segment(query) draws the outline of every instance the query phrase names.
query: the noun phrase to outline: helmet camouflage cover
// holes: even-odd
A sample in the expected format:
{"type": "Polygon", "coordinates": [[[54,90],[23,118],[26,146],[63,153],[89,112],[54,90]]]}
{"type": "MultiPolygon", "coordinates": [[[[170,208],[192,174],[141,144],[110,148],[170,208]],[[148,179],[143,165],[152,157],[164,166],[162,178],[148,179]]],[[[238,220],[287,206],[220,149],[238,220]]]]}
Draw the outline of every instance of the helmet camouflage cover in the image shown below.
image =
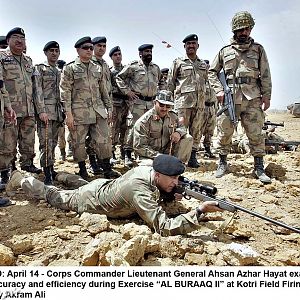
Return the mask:
{"type": "Polygon", "coordinates": [[[231,25],[232,27],[232,32],[245,28],[250,27],[251,29],[254,27],[255,23],[253,18],[250,13],[246,11],[244,11],[236,13],[232,19],[231,25]]]}

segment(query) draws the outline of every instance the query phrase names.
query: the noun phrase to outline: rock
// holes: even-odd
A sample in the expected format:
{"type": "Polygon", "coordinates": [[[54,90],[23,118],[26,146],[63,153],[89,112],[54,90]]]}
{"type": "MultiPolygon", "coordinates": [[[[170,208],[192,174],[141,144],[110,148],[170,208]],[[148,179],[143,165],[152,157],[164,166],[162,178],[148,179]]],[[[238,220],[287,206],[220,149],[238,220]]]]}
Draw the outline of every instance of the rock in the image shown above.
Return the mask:
{"type": "Polygon", "coordinates": [[[25,253],[30,251],[34,248],[33,241],[32,237],[25,235],[20,235],[18,236],[13,236],[13,238],[9,240],[8,241],[9,245],[13,251],[15,255],[17,255],[25,253]]]}
{"type": "Polygon", "coordinates": [[[213,255],[217,255],[220,251],[216,245],[216,243],[214,242],[208,241],[204,243],[205,251],[208,254],[213,255]]]}
{"type": "Polygon", "coordinates": [[[98,251],[99,245],[101,241],[98,239],[94,239],[87,245],[84,251],[82,262],[82,265],[85,266],[96,266],[98,265],[99,257],[99,253],[98,251]]]}
{"type": "Polygon", "coordinates": [[[226,262],[228,264],[233,266],[256,265],[258,260],[259,256],[260,255],[249,246],[236,243],[231,243],[231,244],[224,246],[222,250],[223,258],[226,262]]]}
{"type": "Polygon", "coordinates": [[[71,240],[73,238],[71,233],[68,230],[64,229],[57,229],[57,233],[58,237],[62,239],[63,240],[71,240]]]}
{"type": "Polygon", "coordinates": [[[297,250],[291,249],[287,249],[282,253],[277,253],[274,258],[274,259],[279,261],[283,263],[284,265],[295,266],[300,266],[300,252],[297,250]]]}
{"type": "Polygon", "coordinates": [[[263,194],[259,196],[258,199],[264,203],[276,203],[277,201],[277,199],[273,196],[269,194],[263,194]]]}
{"type": "Polygon", "coordinates": [[[207,265],[207,261],[206,256],[205,254],[189,253],[186,253],[184,257],[184,258],[187,262],[188,265],[196,265],[205,266],[207,265]]]}
{"type": "Polygon", "coordinates": [[[92,234],[95,235],[103,231],[105,231],[109,229],[109,222],[106,215],[93,214],[87,213],[83,213],[80,218],[80,224],[92,234]]]}
{"type": "Polygon", "coordinates": [[[74,211],[70,211],[64,214],[67,215],[65,216],[72,218],[76,217],[78,214],[78,213],[74,211]]]}
{"type": "Polygon", "coordinates": [[[152,234],[151,230],[148,226],[144,225],[138,225],[134,223],[127,223],[129,224],[125,224],[121,229],[121,233],[123,234],[123,238],[127,240],[131,239],[132,238],[137,235],[150,235],[152,234]]]}
{"type": "Polygon", "coordinates": [[[160,248],[161,239],[161,235],[157,234],[159,233],[154,233],[150,238],[147,243],[145,250],[145,254],[147,253],[151,253],[158,252],[160,248]]]}
{"type": "Polygon", "coordinates": [[[120,253],[111,250],[107,252],[105,257],[109,264],[109,265],[114,266],[130,266],[129,264],[120,253]]]}
{"type": "Polygon", "coordinates": [[[80,263],[78,261],[71,259],[60,259],[58,260],[53,261],[47,265],[51,267],[54,266],[80,266],[80,263]]]}
{"type": "Polygon", "coordinates": [[[13,253],[12,249],[2,244],[0,244],[0,266],[13,266],[15,264],[16,258],[13,253]]]}
{"type": "Polygon", "coordinates": [[[278,179],[284,177],[286,174],[287,170],[283,166],[275,164],[276,163],[269,163],[267,167],[265,169],[265,173],[270,177],[278,179]]]}
{"type": "Polygon", "coordinates": [[[66,226],[66,231],[67,229],[70,233],[75,234],[80,232],[81,230],[81,226],[77,225],[73,225],[69,226],[66,226]]]}

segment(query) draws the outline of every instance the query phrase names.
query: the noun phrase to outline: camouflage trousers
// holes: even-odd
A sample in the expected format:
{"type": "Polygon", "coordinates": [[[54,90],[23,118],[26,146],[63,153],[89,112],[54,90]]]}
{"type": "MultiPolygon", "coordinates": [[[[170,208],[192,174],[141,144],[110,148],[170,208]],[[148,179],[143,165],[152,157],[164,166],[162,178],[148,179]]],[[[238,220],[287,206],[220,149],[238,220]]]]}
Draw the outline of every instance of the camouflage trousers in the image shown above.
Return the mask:
{"type": "Polygon", "coordinates": [[[114,105],[113,108],[113,118],[112,122],[113,122],[111,130],[113,150],[115,151],[116,150],[115,146],[119,144],[123,148],[125,145],[125,141],[127,140],[128,132],[127,118],[129,110],[129,109],[126,103],[124,101],[123,105],[119,106],[114,105]]]}
{"type": "Polygon", "coordinates": [[[5,143],[5,139],[7,141],[5,130],[7,130],[4,128],[5,124],[4,119],[0,114],[0,170],[3,170],[8,169],[13,158],[13,155],[11,151],[10,153],[10,148],[8,143],[5,143]]]}
{"type": "MultiPolygon", "coordinates": [[[[265,155],[265,141],[262,133],[262,129],[264,122],[265,117],[261,107],[261,102],[260,98],[256,98],[252,100],[248,100],[245,98],[243,98],[242,103],[235,106],[236,117],[240,120],[249,141],[249,146],[251,155],[261,157],[265,155]]],[[[218,131],[217,144],[217,149],[220,155],[227,155],[230,151],[232,141],[232,137],[234,132],[234,127],[230,119],[227,110],[223,114],[218,117],[217,122],[218,131]]]]}
{"type": "Polygon", "coordinates": [[[76,162],[84,161],[87,157],[87,153],[90,155],[94,153],[101,159],[111,158],[112,149],[110,133],[110,130],[106,119],[103,118],[99,115],[97,115],[96,124],[85,124],[75,125],[75,130],[70,131],[72,141],[73,151],[73,157],[76,162]],[[87,150],[85,149],[87,145],[87,150]],[[86,138],[89,137],[89,139],[86,138]]]}
{"type": "Polygon", "coordinates": [[[37,123],[37,131],[39,139],[40,161],[40,163],[41,167],[52,166],[54,165],[55,159],[55,147],[57,146],[58,138],[58,134],[61,127],[61,123],[57,121],[53,120],[49,120],[48,122],[48,126],[46,126],[46,124],[40,120],[38,120],[37,123]]]}
{"type": "Polygon", "coordinates": [[[201,137],[204,136],[203,146],[210,146],[212,142],[212,138],[214,134],[214,132],[216,125],[216,110],[214,106],[205,106],[204,122],[202,127],[200,127],[200,135],[201,137]]]}
{"type": "Polygon", "coordinates": [[[127,138],[125,141],[124,150],[133,150],[134,127],[134,125],[139,118],[146,112],[153,107],[153,101],[147,101],[139,100],[139,101],[144,104],[134,104],[132,109],[131,112],[132,117],[131,119],[127,118],[128,132],[127,138]]]}
{"type": "Polygon", "coordinates": [[[59,149],[64,149],[66,148],[66,144],[65,131],[66,131],[65,129],[65,125],[64,125],[60,127],[58,131],[58,145],[59,149]]]}
{"type": "Polygon", "coordinates": [[[193,138],[193,144],[192,149],[194,150],[198,150],[200,145],[201,133],[201,129],[203,126],[205,119],[205,108],[178,108],[177,111],[178,116],[179,120],[183,117],[184,119],[184,124],[189,131],[189,133],[193,138]]]}
{"type": "Polygon", "coordinates": [[[30,116],[26,117],[17,117],[17,125],[9,124],[3,132],[3,149],[1,155],[8,156],[16,157],[17,153],[17,145],[18,143],[18,148],[20,155],[20,167],[30,166],[35,155],[34,147],[35,141],[35,118],[30,116]]]}

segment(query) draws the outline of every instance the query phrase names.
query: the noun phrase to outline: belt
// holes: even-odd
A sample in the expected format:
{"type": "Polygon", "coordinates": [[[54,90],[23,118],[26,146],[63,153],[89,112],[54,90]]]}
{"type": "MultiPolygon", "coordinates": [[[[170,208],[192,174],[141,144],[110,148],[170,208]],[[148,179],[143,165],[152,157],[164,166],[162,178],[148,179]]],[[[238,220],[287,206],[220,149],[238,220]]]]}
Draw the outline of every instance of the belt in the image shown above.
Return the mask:
{"type": "Polygon", "coordinates": [[[205,101],[205,106],[212,107],[210,106],[214,106],[215,103],[213,102],[209,102],[205,101]]]}
{"type": "Polygon", "coordinates": [[[128,96],[123,94],[117,93],[112,93],[113,97],[116,98],[126,100],[128,100],[128,96]]]}
{"type": "Polygon", "coordinates": [[[139,99],[146,101],[151,101],[155,99],[156,97],[157,96],[153,96],[149,97],[151,96],[146,96],[138,95],[139,99]]]}
{"type": "MultiPolygon", "coordinates": [[[[252,77],[239,77],[235,78],[235,83],[238,84],[244,84],[257,83],[257,79],[252,77]]],[[[230,84],[234,83],[233,79],[229,79],[226,81],[230,84]]]]}

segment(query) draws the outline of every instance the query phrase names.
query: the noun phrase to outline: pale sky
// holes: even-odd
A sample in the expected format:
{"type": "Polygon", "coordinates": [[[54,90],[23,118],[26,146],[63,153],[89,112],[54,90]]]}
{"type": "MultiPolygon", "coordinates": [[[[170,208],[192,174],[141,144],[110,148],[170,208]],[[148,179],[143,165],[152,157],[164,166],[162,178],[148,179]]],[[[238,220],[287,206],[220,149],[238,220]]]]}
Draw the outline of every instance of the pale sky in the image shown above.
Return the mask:
{"type": "Polygon", "coordinates": [[[108,55],[109,50],[118,44],[121,48],[123,55],[123,64],[138,59],[138,46],[145,43],[154,43],[153,56],[153,61],[162,68],[169,67],[175,58],[184,54],[182,39],[190,33],[196,33],[199,37],[200,47],[197,54],[200,58],[212,61],[220,48],[227,44],[232,35],[230,23],[233,15],[238,11],[247,10],[253,15],[256,24],[251,34],[255,41],[261,43],[266,50],[270,65],[273,85],[271,108],[285,108],[289,104],[296,101],[300,102],[300,91],[298,91],[300,64],[300,0],[246,0],[242,1],[230,0],[170,0],[166,1],[160,0],[143,1],[139,0],[115,0],[111,1],[95,0],[84,1],[58,0],[45,1],[41,0],[12,1],[0,0],[1,13],[0,24],[0,35],[6,35],[8,31],[14,27],[22,27],[26,33],[27,53],[36,64],[46,59],[42,50],[47,41],[55,40],[60,44],[61,50],[60,59],[70,62],[76,58],[75,43],[78,39],[84,36],[107,36],[107,53],[104,57],[110,66],[111,60],[108,55]],[[171,44],[173,48],[166,48],[162,43],[162,39],[171,44]]]}

